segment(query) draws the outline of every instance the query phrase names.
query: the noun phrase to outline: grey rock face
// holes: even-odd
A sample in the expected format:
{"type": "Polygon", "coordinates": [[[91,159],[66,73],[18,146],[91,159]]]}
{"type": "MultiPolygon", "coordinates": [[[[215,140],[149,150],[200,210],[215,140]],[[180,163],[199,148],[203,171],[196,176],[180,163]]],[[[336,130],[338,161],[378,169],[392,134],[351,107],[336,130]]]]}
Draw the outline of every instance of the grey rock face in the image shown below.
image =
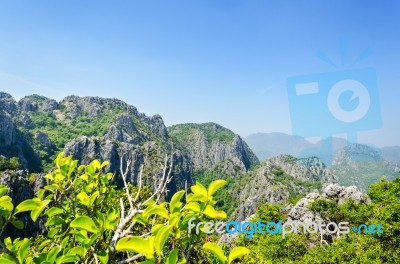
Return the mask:
{"type": "Polygon", "coordinates": [[[111,124],[107,132],[103,138],[106,139],[133,144],[137,144],[142,143],[146,140],[149,140],[149,136],[145,134],[140,132],[136,127],[131,117],[127,114],[122,114],[111,124]]]}
{"type": "Polygon", "coordinates": [[[52,111],[57,109],[58,105],[57,101],[48,98],[43,96],[35,95],[31,95],[23,98],[18,102],[19,108],[21,111],[27,113],[39,111],[52,111]]]}
{"type": "Polygon", "coordinates": [[[16,112],[17,108],[16,102],[15,101],[10,94],[2,92],[0,92],[0,111],[3,111],[8,113],[11,115],[12,115],[16,112]]]}
{"type": "MultiPolygon", "coordinates": [[[[162,168],[162,158],[164,156],[158,147],[154,142],[146,142],[143,146],[122,142],[117,142],[98,138],[82,136],[66,144],[64,150],[66,155],[71,155],[76,159],[80,160],[82,163],[87,164],[94,159],[106,160],[111,163],[106,167],[106,171],[116,172],[119,173],[121,165],[125,171],[128,160],[132,161],[128,168],[128,173],[126,181],[136,185],[137,183],[141,165],[144,165],[142,182],[143,184],[152,186],[154,189],[160,181],[163,173],[162,168]]],[[[168,186],[171,195],[179,188],[184,187],[186,182],[190,185],[192,181],[190,175],[190,169],[187,161],[179,152],[175,152],[172,156],[175,164],[173,174],[173,179],[168,186]]],[[[114,179],[117,185],[123,187],[122,177],[118,176],[114,179]]]]}
{"type": "MultiPolygon", "coordinates": [[[[14,206],[19,205],[18,204],[27,199],[33,198],[40,188],[42,188],[46,183],[44,178],[44,174],[38,174],[30,176],[28,172],[23,170],[19,170],[15,171],[8,170],[0,173],[0,184],[7,186],[9,189],[8,195],[13,199],[14,206]]],[[[31,220],[29,213],[21,213],[18,217],[24,224],[25,229],[18,230],[9,225],[6,229],[4,236],[21,237],[31,236],[40,233],[44,233],[46,229],[44,225],[44,219],[39,219],[36,223],[31,220]]]]}
{"type": "Polygon", "coordinates": [[[171,137],[176,141],[174,142],[191,161],[194,170],[209,169],[222,161],[231,160],[240,168],[244,168],[243,172],[247,171],[251,166],[260,163],[255,155],[239,135],[236,135],[232,132],[214,123],[206,123],[204,124],[184,124],[171,127],[170,130],[171,137]],[[223,139],[220,138],[220,134],[226,135],[223,139]]]}
{"type": "Polygon", "coordinates": [[[326,222],[327,219],[323,219],[320,215],[314,213],[308,208],[309,204],[317,200],[326,199],[334,202],[340,205],[344,203],[349,199],[353,200],[357,203],[369,204],[370,200],[368,196],[359,191],[356,186],[345,187],[337,184],[330,184],[326,186],[321,194],[313,192],[314,193],[310,193],[305,197],[298,201],[294,207],[290,210],[289,217],[292,220],[299,220],[304,222],[320,220],[326,222]]]}
{"type": "Polygon", "coordinates": [[[16,128],[11,118],[5,113],[0,111],[0,146],[1,146],[0,150],[0,154],[4,155],[4,151],[6,151],[11,148],[12,148],[12,146],[15,142],[17,135],[16,128]]]}
{"type": "Polygon", "coordinates": [[[326,197],[335,201],[339,204],[343,204],[346,200],[351,199],[358,203],[369,203],[370,201],[368,197],[363,193],[359,191],[359,189],[355,186],[344,187],[337,184],[330,184],[324,188],[324,193],[326,197]]]}
{"type": "Polygon", "coordinates": [[[312,186],[332,182],[336,181],[326,168],[324,164],[313,158],[312,159],[300,160],[286,155],[282,155],[277,157],[271,158],[265,161],[260,168],[253,173],[248,175],[249,180],[247,184],[241,188],[239,195],[239,206],[232,215],[230,219],[237,219],[240,221],[255,213],[257,207],[259,203],[285,204],[291,193],[304,194],[312,189],[312,186]]]}
{"type": "Polygon", "coordinates": [[[0,110],[0,154],[8,158],[13,157],[18,157],[23,168],[32,168],[33,170],[38,167],[38,162],[34,152],[18,130],[9,113],[0,110]],[[28,161],[28,156],[32,162],[30,165],[28,161]]]}
{"type": "Polygon", "coordinates": [[[52,144],[47,134],[43,132],[40,132],[40,131],[36,133],[36,139],[39,143],[39,144],[43,145],[45,149],[50,149],[52,146],[52,144]]]}
{"type": "Polygon", "coordinates": [[[59,103],[60,107],[64,108],[67,117],[74,118],[80,115],[87,115],[90,117],[95,117],[109,113],[111,111],[121,111],[127,113],[121,116],[119,121],[123,123],[130,120],[125,119],[128,115],[128,114],[133,116],[140,122],[149,130],[158,135],[164,140],[167,140],[168,135],[167,130],[162,119],[159,115],[155,115],[151,117],[146,116],[145,114],[141,113],[133,106],[129,105],[121,100],[115,99],[108,99],[97,97],[79,97],[73,95],[65,98],[59,103]]]}

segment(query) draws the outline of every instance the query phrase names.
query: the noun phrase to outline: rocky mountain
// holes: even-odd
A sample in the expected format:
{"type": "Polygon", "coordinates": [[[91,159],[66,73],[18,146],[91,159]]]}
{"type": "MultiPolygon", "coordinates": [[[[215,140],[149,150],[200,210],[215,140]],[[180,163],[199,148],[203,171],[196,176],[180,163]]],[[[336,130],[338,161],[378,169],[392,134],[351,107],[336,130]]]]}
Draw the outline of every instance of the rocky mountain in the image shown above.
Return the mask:
{"type": "MultiPolygon", "coordinates": [[[[193,182],[192,177],[193,171],[201,168],[206,170],[228,159],[245,171],[258,162],[257,158],[242,139],[230,131],[216,124],[191,124],[197,128],[186,135],[179,135],[178,128],[182,129],[188,125],[177,126],[170,128],[171,137],[160,115],[148,116],[139,112],[135,107],[117,99],[108,99],[97,97],[87,97],[69,96],[58,102],[52,99],[37,95],[26,96],[17,102],[8,94],[0,92],[0,154],[7,158],[18,157],[23,169],[27,169],[31,172],[39,172],[46,171],[52,167],[52,162],[56,154],[62,151],[86,163],[93,159],[109,160],[110,164],[106,169],[118,173],[121,163],[124,167],[129,159],[133,161],[130,166],[127,180],[135,184],[139,173],[140,164],[144,165],[145,183],[155,187],[162,174],[162,167],[166,153],[173,159],[173,179],[169,185],[170,195],[178,189],[182,189],[193,182]],[[186,145],[182,142],[191,142],[186,145]],[[196,145],[193,149],[192,143],[196,145]]],[[[120,177],[115,177],[117,185],[122,185],[120,177]]]]}
{"type": "Polygon", "coordinates": [[[310,158],[300,159],[287,155],[280,155],[266,160],[256,169],[241,179],[241,183],[237,187],[239,190],[237,199],[239,205],[230,218],[243,220],[255,213],[257,206],[261,203],[275,203],[286,204],[295,201],[300,197],[313,190],[317,191],[329,183],[336,181],[327,168],[318,158],[310,158]]]}
{"type": "Polygon", "coordinates": [[[389,180],[393,179],[399,175],[400,167],[400,147],[386,147],[381,149],[362,144],[354,144],[340,138],[330,138],[324,139],[314,144],[301,137],[288,135],[281,133],[258,133],[245,138],[250,147],[254,148],[257,155],[261,159],[270,155],[278,155],[287,153],[300,158],[316,156],[329,167],[330,173],[336,177],[339,183],[345,186],[356,185],[361,191],[366,191],[368,185],[378,181],[383,177],[389,180]]]}
{"type": "Polygon", "coordinates": [[[387,180],[391,180],[397,177],[400,171],[400,167],[395,163],[385,160],[382,156],[380,150],[361,144],[352,144],[345,147],[335,155],[332,165],[328,170],[337,177],[340,184],[347,186],[355,185],[363,191],[366,191],[369,185],[378,181],[382,178],[386,178],[387,180]]]}
{"type": "MultiPolygon", "coordinates": [[[[121,160],[125,165],[129,158],[133,161],[129,173],[129,180],[134,183],[141,163],[145,163],[152,168],[158,168],[158,171],[154,171],[155,179],[149,179],[148,183],[153,182],[160,176],[162,170],[159,165],[166,154],[172,151],[170,147],[167,130],[161,117],[157,115],[150,117],[138,112],[136,108],[116,99],[105,99],[97,97],[88,97],[68,96],[59,102],[42,96],[34,95],[25,97],[18,102],[14,101],[10,95],[1,92],[0,101],[1,109],[0,154],[6,157],[18,156],[23,168],[36,172],[48,170],[52,165],[52,161],[57,153],[64,150],[67,154],[86,162],[92,159],[97,158],[110,161],[109,170],[118,171],[121,160]]],[[[175,171],[173,189],[177,186],[183,186],[185,182],[190,181],[189,170],[185,171],[185,163],[180,171],[175,171]]],[[[177,162],[186,160],[175,151],[173,157],[177,162]]],[[[121,180],[117,177],[117,184],[121,184],[121,180]]]]}
{"type": "Polygon", "coordinates": [[[258,159],[246,143],[242,140],[240,136],[235,134],[231,131],[217,124],[213,123],[196,124],[191,123],[187,124],[180,124],[168,128],[168,132],[175,146],[183,152],[190,160],[194,170],[205,170],[210,169],[217,164],[225,160],[229,159],[244,172],[248,170],[253,166],[259,163],[258,159]]]}

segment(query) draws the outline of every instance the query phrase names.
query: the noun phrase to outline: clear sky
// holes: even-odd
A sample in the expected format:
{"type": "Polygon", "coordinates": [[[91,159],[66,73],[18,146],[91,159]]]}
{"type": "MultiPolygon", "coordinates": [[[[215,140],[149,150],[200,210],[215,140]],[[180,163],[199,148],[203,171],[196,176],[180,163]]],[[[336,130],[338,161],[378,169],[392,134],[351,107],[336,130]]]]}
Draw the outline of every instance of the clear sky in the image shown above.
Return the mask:
{"type": "Polygon", "coordinates": [[[38,94],[59,100],[68,95],[112,97],[122,99],[148,115],[160,114],[167,125],[186,122],[216,122],[243,136],[258,132],[279,132],[292,133],[286,82],[292,76],[313,74],[368,67],[376,69],[382,124],[381,128],[359,134],[360,141],[383,145],[400,145],[400,88],[400,1],[394,1],[233,1],[198,1],[34,1],[0,0],[0,90],[11,93],[16,100],[30,94],[38,94]],[[339,67],[333,67],[316,56],[319,49],[339,67]],[[350,65],[366,49],[372,50],[372,54],[357,64],[350,65]],[[344,37],[348,41],[342,67],[341,41],[344,37]]]}

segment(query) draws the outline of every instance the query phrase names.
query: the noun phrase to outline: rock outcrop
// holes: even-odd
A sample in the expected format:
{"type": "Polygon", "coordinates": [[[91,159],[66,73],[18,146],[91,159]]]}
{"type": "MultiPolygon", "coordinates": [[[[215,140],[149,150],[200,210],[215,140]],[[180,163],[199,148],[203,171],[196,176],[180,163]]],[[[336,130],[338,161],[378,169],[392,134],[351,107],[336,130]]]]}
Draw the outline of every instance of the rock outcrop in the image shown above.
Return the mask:
{"type": "MultiPolygon", "coordinates": [[[[125,170],[129,160],[131,161],[128,170],[126,181],[135,185],[137,183],[141,165],[143,165],[143,176],[142,180],[143,184],[152,186],[154,189],[162,178],[164,158],[163,152],[155,142],[147,142],[142,145],[138,145],[124,142],[118,142],[101,138],[82,136],[66,144],[64,150],[66,155],[71,155],[76,159],[80,160],[82,163],[87,164],[94,159],[106,160],[111,163],[106,167],[106,171],[117,172],[117,177],[114,178],[116,184],[121,187],[124,185],[119,173],[121,166],[125,170]]],[[[191,185],[192,180],[188,161],[176,150],[171,157],[173,161],[172,181],[168,185],[169,197],[178,190],[184,188],[185,184],[191,185]]]]}
{"type": "Polygon", "coordinates": [[[267,160],[256,170],[248,175],[244,186],[241,186],[238,198],[239,202],[239,206],[232,215],[230,219],[237,219],[241,221],[254,214],[259,203],[277,203],[284,204],[290,197],[298,195],[305,194],[310,191],[319,189],[331,182],[335,182],[334,177],[330,174],[325,165],[316,158],[304,159],[297,159],[291,156],[285,155],[281,155],[267,160]]]}
{"type": "Polygon", "coordinates": [[[311,211],[308,206],[314,201],[323,199],[331,201],[336,203],[340,205],[344,203],[349,199],[353,200],[357,203],[362,203],[369,204],[370,200],[367,195],[359,191],[357,187],[355,186],[344,187],[337,184],[330,184],[324,188],[322,193],[314,192],[308,194],[303,198],[298,201],[294,207],[290,210],[289,215],[289,220],[298,220],[303,222],[314,221],[320,220],[320,221],[324,222],[328,219],[324,219],[319,215],[311,211]]]}
{"type": "MultiPolygon", "coordinates": [[[[43,173],[39,174],[31,174],[25,170],[8,170],[0,173],[0,184],[7,186],[9,189],[8,195],[12,197],[14,206],[18,205],[18,204],[27,199],[33,198],[36,193],[46,184],[43,173]]],[[[5,237],[9,236],[18,237],[30,237],[39,233],[43,233],[46,229],[44,223],[45,223],[43,219],[39,219],[36,223],[32,221],[29,213],[21,213],[18,217],[24,224],[24,229],[20,230],[17,230],[10,225],[7,226],[5,232],[5,237]]]]}
{"type": "Polygon", "coordinates": [[[206,169],[210,169],[217,164],[225,160],[231,160],[245,172],[255,165],[259,163],[258,159],[252,151],[239,135],[236,135],[231,131],[215,123],[193,124],[182,124],[173,126],[168,128],[169,133],[175,146],[181,150],[190,159],[193,170],[206,169]]]}

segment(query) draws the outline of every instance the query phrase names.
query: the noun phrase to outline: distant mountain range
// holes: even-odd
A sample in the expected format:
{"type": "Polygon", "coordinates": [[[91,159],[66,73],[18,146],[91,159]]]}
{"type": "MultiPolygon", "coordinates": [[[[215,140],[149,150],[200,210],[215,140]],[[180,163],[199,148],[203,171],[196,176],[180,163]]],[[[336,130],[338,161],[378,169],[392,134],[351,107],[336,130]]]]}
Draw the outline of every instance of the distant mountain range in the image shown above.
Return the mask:
{"type": "MultiPolygon", "coordinates": [[[[337,153],[345,147],[352,144],[346,140],[341,138],[329,138],[323,139],[316,143],[313,143],[300,136],[290,135],[278,132],[271,133],[260,133],[252,134],[244,138],[243,138],[261,161],[268,159],[268,158],[280,155],[287,154],[297,157],[302,157],[317,156],[326,163],[330,163],[330,161],[326,159],[330,156],[333,160],[337,153]]],[[[387,161],[388,161],[400,164],[400,146],[390,146],[381,148],[373,147],[376,151],[380,152],[381,157],[387,161]]]]}
{"type": "Polygon", "coordinates": [[[249,136],[244,139],[261,161],[283,154],[288,154],[298,158],[303,158],[315,156],[328,165],[330,171],[340,184],[347,186],[354,185],[358,186],[361,190],[366,191],[368,185],[378,181],[383,177],[389,180],[393,179],[399,175],[400,171],[400,146],[378,148],[361,144],[352,143],[340,138],[330,138],[324,139],[314,144],[299,136],[293,136],[282,133],[258,133],[249,136]]]}

